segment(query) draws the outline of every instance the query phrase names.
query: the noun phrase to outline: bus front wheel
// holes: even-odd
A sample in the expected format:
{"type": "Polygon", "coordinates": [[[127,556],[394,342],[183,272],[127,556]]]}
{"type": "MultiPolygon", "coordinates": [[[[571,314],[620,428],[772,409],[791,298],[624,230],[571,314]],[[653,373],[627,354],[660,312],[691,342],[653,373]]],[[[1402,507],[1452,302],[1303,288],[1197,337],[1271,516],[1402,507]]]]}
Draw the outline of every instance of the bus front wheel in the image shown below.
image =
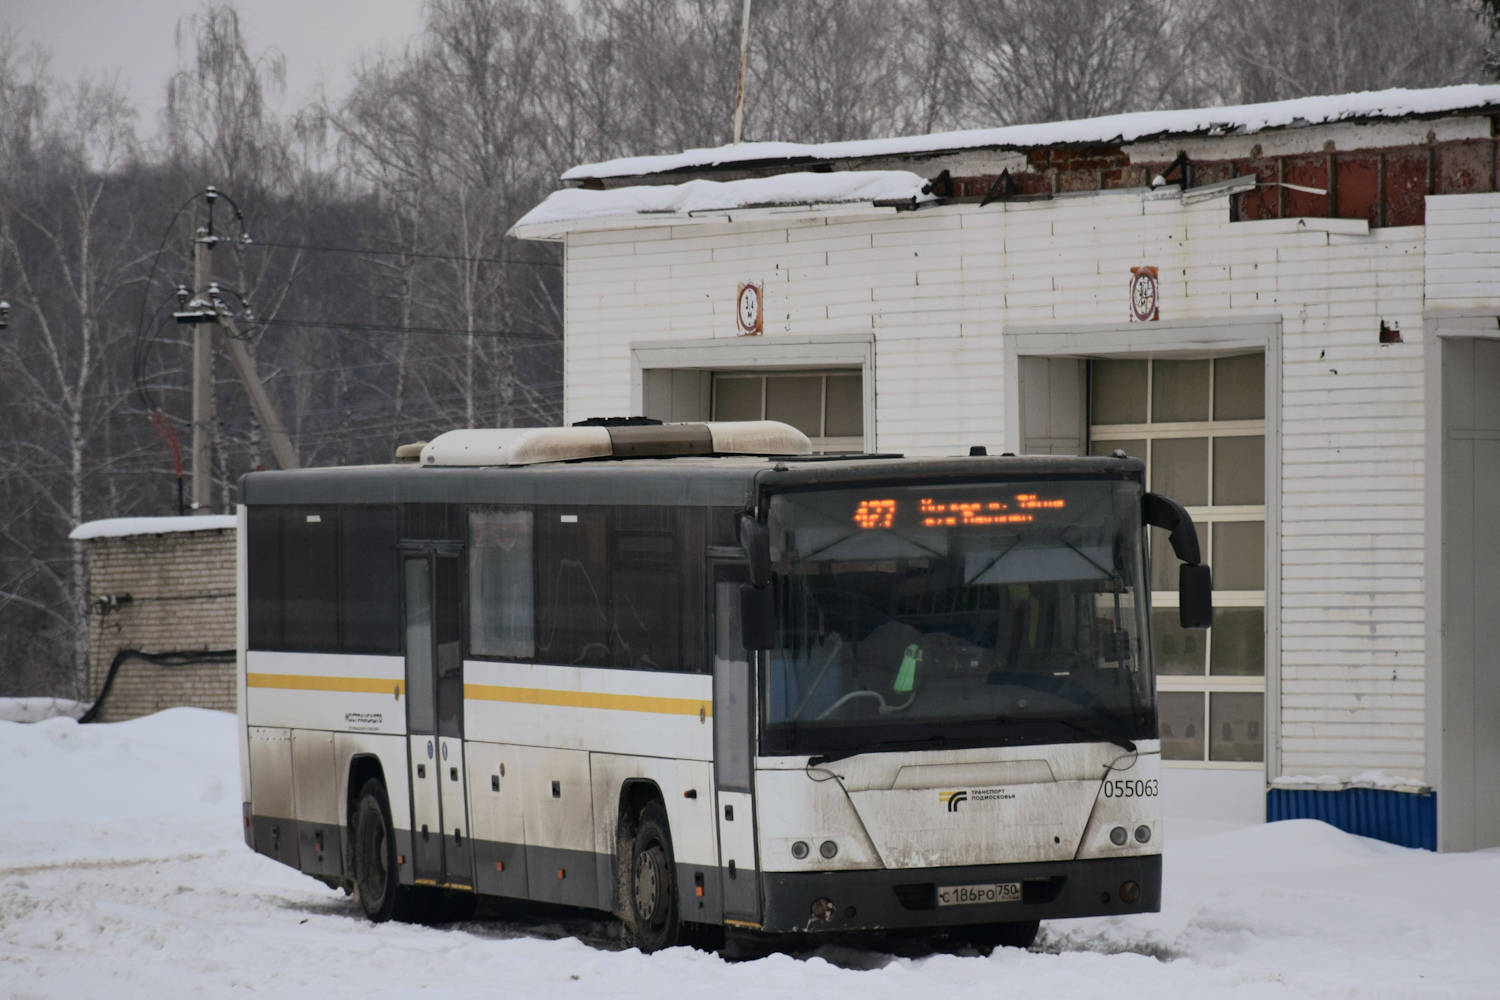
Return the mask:
{"type": "Polygon", "coordinates": [[[682,943],[682,929],[674,859],[665,809],[659,801],[653,801],[642,810],[633,847],[631,874],[628,884],[635,926],[635,942],[643,952],[650,953],[682,943]]]}

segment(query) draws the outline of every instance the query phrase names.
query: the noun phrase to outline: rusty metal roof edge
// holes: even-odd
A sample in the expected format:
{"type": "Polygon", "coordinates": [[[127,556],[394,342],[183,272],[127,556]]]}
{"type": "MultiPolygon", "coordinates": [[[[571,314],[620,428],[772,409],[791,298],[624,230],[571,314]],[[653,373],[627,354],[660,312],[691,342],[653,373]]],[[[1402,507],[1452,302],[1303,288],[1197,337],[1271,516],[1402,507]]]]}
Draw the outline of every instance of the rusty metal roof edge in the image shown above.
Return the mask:
{"type": "Polygon", "coordinates": [[[1239,136],[1323,126],[1378,123],[1406,119],[1421,121],[1500,113],[1500,85],[1466,85],[1425,90],[1371,92],[1370,110],[1339,111],[1313,122],[1304,116],[1254,125],[1234,118],[1252,118],[1242,112],[1285,106],[1316,107],[1319,100],[1334,108],[1337,101],[1366,95],[1335,95],[1233,107],[1133,113],[1061,122],[1041,123],[882,139],[806,144],[783,142],[747,143],[739,148],[750,154],[763,147],[766,155],[737,157],[735,147],[690,150],[677,154],[621,158],[572,168],[561,175],[564,182],[581,183],[592,180],[620,181],[629,178],[668,183],[675,177],[733,171],[774,171],[822,167],[833,170],[855,169],[858,163],[881,159],[923,160],[963,153],[1020,153],[1043,148],[1065,149],[1144,144],[1173,138],[1239,136]],[[1110,119],[1136,119],[1142,122],[1158,116],[1165,122],[1190,115],[1202,116],[1192,128],[1164,128],[1125,135],[1123,129],[1108,137],[1101,134],[1047,140],[1039,136],[1051,127],[1078,126],[1110,119]],[[1396,95],[1432,97],[1447,91],[1465,91],[1480,99],[1422,107],[1404,107],[1396,95]],[[965,135],[979,136],[1008,131],[1037,133],[1039,138],[1019,138],[1015,141],[962,141],[965,135]],[[1209,116],[1222,110],[1229,117],[1211,122],[1209,116]],[[926,146],[939,135],[954,141],[926,146]],[[1379,107],[1396,105],[1390,113],[1381,113],[1379,107]],[[1372,98],[1391,96],[1385,105],[1372,98]]]}

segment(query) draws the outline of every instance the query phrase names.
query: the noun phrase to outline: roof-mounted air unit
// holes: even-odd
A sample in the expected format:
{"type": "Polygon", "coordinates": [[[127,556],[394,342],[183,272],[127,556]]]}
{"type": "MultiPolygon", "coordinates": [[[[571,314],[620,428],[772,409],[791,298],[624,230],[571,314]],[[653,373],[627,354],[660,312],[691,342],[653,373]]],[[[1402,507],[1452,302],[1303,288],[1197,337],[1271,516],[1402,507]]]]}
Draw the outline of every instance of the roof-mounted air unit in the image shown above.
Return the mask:
{"type": "Polygon", "coordinates": [[[776,421],[657,423],[603,421],[558,428],[454,430],[438,436],[421,449],[421,465],[435,467],[525,465],[603,458],[653,458],[707,455],[795,456],[809,454],[812,446],[806,435],[792,426],[776,421]]]}

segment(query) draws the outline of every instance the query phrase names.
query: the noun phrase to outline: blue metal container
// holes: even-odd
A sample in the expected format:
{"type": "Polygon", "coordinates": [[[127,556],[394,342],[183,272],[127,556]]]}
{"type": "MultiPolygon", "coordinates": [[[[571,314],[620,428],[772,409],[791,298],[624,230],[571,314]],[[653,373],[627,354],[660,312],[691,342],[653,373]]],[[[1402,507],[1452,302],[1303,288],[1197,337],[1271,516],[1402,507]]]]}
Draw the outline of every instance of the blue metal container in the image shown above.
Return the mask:
{"type": "Polygon", "coordinates": [[[1347,832],[1403,846],[1437,851],[1437,823],[1436,794],[1432,792],[1413,792],[1357,787],[1334,790],[1272,788],[1267,793],[1267,820],[1312,819],[1320,820],[1347,832]]]}

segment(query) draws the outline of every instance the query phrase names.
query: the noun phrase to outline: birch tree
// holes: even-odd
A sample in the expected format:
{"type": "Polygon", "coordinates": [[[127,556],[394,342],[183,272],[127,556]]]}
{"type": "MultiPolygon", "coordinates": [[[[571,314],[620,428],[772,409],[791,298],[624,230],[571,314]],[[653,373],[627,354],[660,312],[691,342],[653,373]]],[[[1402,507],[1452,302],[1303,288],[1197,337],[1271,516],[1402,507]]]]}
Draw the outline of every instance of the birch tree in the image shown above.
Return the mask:
{"type": "MultiPolygon", "coordinates": [[[[77,692],[81,695],[86,681],[88,577],[81,541],[62,544],[63,536],[93,513],[91,499],[111,461],[94,447],[120,393],[111,380],[110,355],[120,347],[125,332],[120,321],[133,266],[133,219],[118,212],[108,188],[121,182],[117,173],[134,154],[133,114],[116,85],[86,81],[62,89],[53,108],[44,108],[41,80],[31,82],[35,143],[28,151],[11,147],[15,158],[0,187],[0,253],[12,288],[18,326],[26,332],[0,347],[15,398],[9,400],[15,419],[7,422],[14,440],[0,455],[0,469],[24,483],[30,504],[21,512],[14,512],[5,529],[42,598],[24,596],[12,585],[0,600],[27,600],[48,610],[51,631],[70,650],[77,692]],[[17,513],[39,512],[50,529],[26,539],[17,536],[17,513]],[[27,168],[45,161],[45,172],[27,168]]],[[[15,78],[0,81],[8,105],[28,99],[18,93],[15,78]]],[[[7,121],[7,132],[14,136],[18,122],[7,121]]]]}
{"type": "Polygon", "coordinates": [[[1175,103],[1195,64],[1206,10],[1194,0],[958,0],[958,16],[964,39],[964,69],[969,80],[965,125],[984,126],[1073,119],[1130,111],[1147,110],[1175,103]]]}
{"type": "Polygon", "coordinates": [[[1478,5],[1464,0],[1263,0],[1252,3],[1222,1],[1215,4],[1211,21],[1212,49],[1210,60],[1223,72],[1222,93],[1226,101],[1253,102],[1397,87],[1432,87],[1478,80],[1483,76],[1488,22],[1479,16],[1478,5]]]}

